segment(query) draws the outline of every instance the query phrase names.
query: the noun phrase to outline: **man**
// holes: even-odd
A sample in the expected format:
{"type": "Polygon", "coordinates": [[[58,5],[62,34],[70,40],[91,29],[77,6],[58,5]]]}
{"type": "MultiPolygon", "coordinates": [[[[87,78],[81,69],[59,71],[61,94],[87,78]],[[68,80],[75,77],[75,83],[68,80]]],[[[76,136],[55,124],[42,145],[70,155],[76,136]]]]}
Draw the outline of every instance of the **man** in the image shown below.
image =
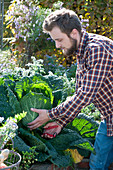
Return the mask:
{"type": "Polygon", "coordinates": [[[43,136],[46,137],[51,138],[54,133],[60,133],[61,129],[67,125],[70,122],[78,115],[82,108],[92,103],[98,108],[102,116],[102,120],[96,136],[95,147],[96,155],[91,154],[90,159],[90,170],[106,170],[110,164],[113,160],[113,41],[103,36],[98,35],[94,34],[88,33],[82,30],[82,27],[80,21],[75,12],[67,9],[62,9],[51,13],[45,20],[43,24],[43,30],[50,35],[53,40],[54,40],[56,44],[56,48],[61,48],[66,56],[67,55],[76,54],[77,58],[76,88],[75,94],[67,100],[56,107],[49,110],[38,109],[32,108],[31,110],[39,113],[39,116],[32,122],[27,125],[31,130],[36,128],[40,126],[51,119],[56,121],[49,123],[45,126],[45,132],[43,136]]]}

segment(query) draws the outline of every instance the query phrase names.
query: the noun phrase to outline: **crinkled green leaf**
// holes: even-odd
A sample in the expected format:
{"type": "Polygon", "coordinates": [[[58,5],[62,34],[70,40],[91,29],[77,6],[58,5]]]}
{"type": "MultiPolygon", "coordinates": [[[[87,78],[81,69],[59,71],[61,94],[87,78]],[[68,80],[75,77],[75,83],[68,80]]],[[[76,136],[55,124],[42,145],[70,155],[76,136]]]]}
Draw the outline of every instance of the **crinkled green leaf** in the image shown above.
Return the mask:
{"type": "Polygon", "coordinates": [[[38,115],[36,112],[32,112],[31,109],[31,108],[44,109],[51,109],[52,107],[50,100],[50,98],[48,98],[41,93],[29,92],[31,93],[26,94],[21,100],[20,102],[22,110],[23,111],[27,112],[26,116],[22,119],[22,122],[24,126],[27,126],[28,123],[33,121],[38,115]]]}
{"type": "Polygon", "coordinates": [[[82,138],[83,137],[79,135],[79,133],[74,130],[69,129],[65,128],[64,129],[60,134],[55,137],[56,138],[51,139],[50,143],[58,150],[74,149],[77,147],[83,149],[85,149],[87,152],[87,150],[91,152],[95,153],[94,148],[92,144],[89,140],[82,138]]]}
{"type": "Polygon", "coordinates": [[[28,131],[22,128],[19,129],[19,130],[21,137],[25,140],[28,145],[32,147],[32,146],[36,146],[36,150],[38,151],[47,152],[48,148],[47,147],[43,142],[44,141],[42,141],[38,138],[32,134],[28,131]],[[27,139],[29,140],[26,140],[27,139]]]}
{"type": "Polygon", "coordinates": [[[1,76],[0,79],[0,86],[4,84],[4,80],[1,76]]]}
{"type": "Polygon", "coordinates": [[[41,93],[45,96],[49,98],[50,98],[51,104],[53,104],[53,99],[52,90],[46,82],[42,81],[38,81],[38,82],[32,85],[30,90],[33,92],[40,93],[41,93]]]}
{"type": "Polygon", "coordinates": [[[48,160],[49,159],[50,155],[46,154],[48,153],[42,152],[38,152],[37,158],[38,162],[44,162],[48,160]]]}
{"type": "Polygon", "coordinates": [[[19,101],[18,101],[16,96],[10,88],[8,86],[7,90],[8,94],[7,94],[9,101],[9,105],[12,106],[13,112],[14,115],[18,113],[21,113],[21,109],[19,101]]]}
{"type": "Polygon", "coordinates": [[[43,80],[47,82],[52,89],[52,90],[56,90],[63,89],[63,82],[62,78],[52,73],[51,73],[48,75],[43,76],[43,80]]]}
{"type": "Polygon", "coordinates": [[[53,103],[53,107],[55,107],[59,104],[61,103],[62,95],[62,89],[58,90],[53,91],[54,98],[53,103]]]}
{"type": "Polygon", "coordinates": [[[49,158],[49,159],[51,162],[59,167],[66,167],[70,165],[71,164],[71,160],[69,154],[65,154],[65,152],[64,151],[60,151],[56,149],[55,150],[54,144],[53,146],[50,142],[50,140],[45,142],[47,143],[46,144],[48,148],[49,158]]]}
{"type": "Polygon", "coordinates": [[[32,151],[30,150],[30,146],[29,146],[24,142],[25,141],[21,139],[23,138],[21,138],[17,135],[16,135],[13,140],[14,140],[14,148],[18,150],[20,152],[24,151],[25,153],[27,151],[28,152],[32,151]]]}
{"type": "MultiPolygon", "coordinates": [[[[24,141],[29,145],[27,146],[33,147],[31,146],[36,146],[36,150],[38,153],[37,158],[39,162],[43,162],[44,161],[49,160],[56,165],[60,167],[66,167],[71,163],[71,159],[70,158],[68,154],[67,156],[63,150],[62,151],[58,151],[50,142],[50,140],[45,140],[42,138],[41,137],[39,138],[35,136],[33,135],[35,134],[31,134],[31,132],[26,130],[22,128],[19,129],[19,134],[24,141]]],[[[24,148],[23,149],[24,151],[24,148]]]]}
{"type": "Polygon", "coordinates": [[[43,76],[41,74],[37,73],[34,74],[36,75],[30,76],[30,77],[34,84],[35,84],[39,81],[43,80],[43,76]]]}
{"type": "Polygon", "coordinates": [[[5,79],[4,82],[4,86],[8,87],[12,90],[14,91],[15,83],[16,82],[10,79],[5,79]]]}
{"type": "Polygon", "coordinates": [[[26,95],[30,90],[31,86],[33,82],[29,77],[23,77],[21,80],[16,82],[15,91],[16,92],[19,99],[21,99],[24,94],[23,95],[24,91],[26,95]]]}
{"type": "Polygon", "coordinates": [[[1,85],[0,88],[0,117],[4,117],[6,120],[9,116],[13,116],[12,109],[12,108],[9,104],[6,91],[5,90],[4,86],[1,85]]]}
{"type": "Polygon", "coordinates": [[[87,116],[87,115],[80,113],[74,120],[72,123],[72,124],[79,132],[82,137],[87,138],[85,137],[90,138],[95,138],[95,136],[99,125],[96,121],[95,122],[93,118],[87,116]]]}

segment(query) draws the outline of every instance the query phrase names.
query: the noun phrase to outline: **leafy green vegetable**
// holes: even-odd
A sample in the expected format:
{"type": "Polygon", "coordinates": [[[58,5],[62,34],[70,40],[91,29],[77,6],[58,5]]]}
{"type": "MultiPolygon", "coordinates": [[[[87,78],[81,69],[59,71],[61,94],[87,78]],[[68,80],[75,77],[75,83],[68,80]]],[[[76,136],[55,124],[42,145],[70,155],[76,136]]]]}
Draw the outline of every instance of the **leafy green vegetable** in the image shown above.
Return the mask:
{"type": "Polygon", "coordinates": [[[95,138],[96,132],[98,128],[99,125],[96,121],[92,120],[94,119],[82,113],[80,113],[72,123],[72,127],[73,125],[79,132],[82,137],[87,138],[95,138]]]}
{"type": "Polygon", "coordinates": [[[22,110],[23,110],[28,113],[26,115],[22,120],[22,124],[25,126],[27,126],[27,124],[35,119],[38,115],[36,112],[33,112],[29,109],[33,108],[42,109],[51,109],[52,105],[51,104],[50,98],[48,98],[41,93],[39,93],[31,92],[27,94],[21,99],[20,103],[22,110]]]}
{"type": "Polygon", "coordinates": [[[24,137],[25,141],[27,138],[27,144],[32,147],[32,146],[36,146],[38,148],[35,148],[39,151],[41,151],[45,152],[49,149],[47,147],[40,139],[33,135],[28,131],[22,128],[20,128],[19,131],[23,139],[24,137]]]}
{"type": "Polygon", "coordinates": [[[94,150],[92,143],[88,141],[89,140],[83,138],[74,130],[69,129],[65,128],[64,129],[57,137],[52,139],[50,142],[57,150],[63,150],[72,149],[76,149],[76,147],[83,149],[87,150],[85,151],[89,154],[89,152],[87,152],[88,151],[95,153],[94,150]]]}
{"type": "Polygon", "coordinates": [[[48,83],[50,87],[50,89],[51,87],[53,91],[56,90],[63,89],[63,82],[62,77],[58,77],[58,76],[52,73],[51,73],[48,75],[43,76],[43,78],[42,79],[48,83]]]}
{"type": "Polygon", "coordinates": [[[32,85],[33,81],[28,77],[23,77],[21,80],[16,82],[15,90],[19,99],[21,99],[23,95],[27,94],[29,92],[30,88],[32,85]],[[23,94],[24,93],[26,94],[23,94]]]}
{"type": "Polygon", "coordinates": [[[4,84],[4,80],[1,76],[0,79],[0,86],[4,84]]]}
{"type": "Polygon", "coordinates": [[[38,84],[33,84],[30,90],[33,92],[40,93],[41,93],[45,96],[49,98],[50,98],[51,102],[51,105],[53,103],[53,99],[52,90],[47,83],[43,81],[39,81],[39,82],[36,83],[38,84]]]}
{"type": "Polygon", "coordinates": [[[16,82],[10,79],[6,79],[4,80],[4,84],[7,88],[8,87],[13,91],[14,91],[15,83],[16,82]]]}
{"type": "Polygon", "coordinates": [[[14,116],[18,113],[27,112],[26,116],[18,123],[19,129],[17,135],[14,139],[15,148],[20,152],[25,151],[23,152],[29,151],[30,147],[36,146],[36,152],[38,153],[37,158],[39,162],[42,162],[48,160],[54,164],[60,167],[65,167],[70,165],[72,161],[70,155],[65,151],[68,149],[77,149],[79,153],[83,156],[89,156],[90,152],[95,153],[93,145],[95,139],[95,135],[98,128],[98,123],[91,118],[83,114],[79,114],[74,120],[74,121],[66,126],[59,135],[52,139],[45,139],[40,136],[43,132],[43,126],[40,127],[33,131],[28,130],[26,126],[30,122],[34,120],[38,115],[37,113],[31,111],[30,108],[45,109],[50,109],[56,106],[65,99],[68,95],[73,93],[74,81],[66,78],[66,76],[62,81],[62,77],[59,77],[51,73],[51,74],[44,76],[40,74],[36,74],[28,77],[18,77],[11,75],[3,76],[0,80],[0,116],[4,116],[5,119],[10,116],[14,116]]]}
{"type": "Polygon", "coordinates": [[[61,103],[62,94],[62,90],[60,89],[61,90],[57,90],[53,91],[54,100],[53,101],[53,107],[55,107],[59,104],[61,103]]]}
{"type": "Polygon", "coordinates": [[[69,155],[65,155],[64,151],[63,150],[59,152],[50,142],[50,140],[48,141],[49,140],[44,140],[44,139],[40,137],[40,139],[29,132],[29,131],[22,128],[20,128],[19,131],[19,135],[20,135],[22,139],[24,139],[28,145],[28,146],[33,147],[31,146],[36,146],[36,151],[37,149],[38,154],[37,158],[39,162],[42,162],[47,160],[47,159],[51,161],[53,163],[60,167],[65,167],[69,165],[71,161],[69,155]]]}
{"type": "Polygon", "coordinates": [[[12,108],[9,103],[8,100],[7,94],[5,90],[5,87],[1,85],[0,88],[0,117],[4,117],[6,119],[8,118],[6,117],[13,116],[12,109],[12,108]]]}
{"type": "Polygon", "coordinates": [[[17,98],[11,89],[8,87],[7,90],[8,94],[7,92],[7,95],[9,99],[9,103],[11,107],[12,105],[13,113],[14,114],[16,114],[21,112],[20,104],[18,100],[17,99],[17,98]]]}
{"type": "Polygon", "coordinates": [[[92,116],[94,120],[99,121],[101,121],[101,115],[99,111],[92,102],[91,104],[81,110],[81,113],[84,113],[85,115],[92,116]]]}
{"type": "Polygon", "coordinates": [[[22,152],[22,151],[27,152],[25,151],[30,152],[31,152],[30,148],[31,147],[27,145],[22,139],[23,138],[21,138],[17,135],[16,135],[13,140],[14,142],[14,147],[17,151],[22,152]]]}
{"type": "Polygon", "coordinates": [[[72,165],[72,161],[70,157],[70,155],[62,154],[58,154],[56,158],[55,156],[55,159],[51,159],[51,162],[59,167],[69,167],[67,166],[72,165]]]}

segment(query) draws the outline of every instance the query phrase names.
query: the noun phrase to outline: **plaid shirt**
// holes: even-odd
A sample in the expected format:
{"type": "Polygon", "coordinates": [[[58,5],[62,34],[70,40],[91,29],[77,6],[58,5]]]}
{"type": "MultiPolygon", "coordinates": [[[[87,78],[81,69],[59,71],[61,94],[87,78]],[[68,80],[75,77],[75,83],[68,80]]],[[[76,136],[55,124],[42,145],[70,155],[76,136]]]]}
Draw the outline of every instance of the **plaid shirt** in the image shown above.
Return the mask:
{"type": "Polygon", "coordinates": [[[107,126],[107,135],[109,136],[113,136],[113,41],[103,36],[98,35],[89,33],[84,32],[83,30],[78,50],[76,51],[77,59],[77,63],[76,84],[76,91],[74,95],[67,100],[56,107],[51,109],[47,113],[50,119],[55,119],[60,126],[63,127],[67,125],[70,122],[76,117],[83,107],[85,107],[91,103],[93,103],[97,107],[101,114],[106,120],[107,126]]]}

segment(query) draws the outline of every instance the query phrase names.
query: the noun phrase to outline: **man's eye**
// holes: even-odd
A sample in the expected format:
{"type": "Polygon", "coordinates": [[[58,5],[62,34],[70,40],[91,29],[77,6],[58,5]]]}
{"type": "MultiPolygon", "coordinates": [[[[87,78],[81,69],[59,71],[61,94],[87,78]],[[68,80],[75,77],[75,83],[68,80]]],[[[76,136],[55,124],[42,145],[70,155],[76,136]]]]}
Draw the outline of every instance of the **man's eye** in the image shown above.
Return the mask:
{"type": "Polygon", "coordinates": [[[63,40],[61,39],[57,41],[61,42],[63,40]]]}

